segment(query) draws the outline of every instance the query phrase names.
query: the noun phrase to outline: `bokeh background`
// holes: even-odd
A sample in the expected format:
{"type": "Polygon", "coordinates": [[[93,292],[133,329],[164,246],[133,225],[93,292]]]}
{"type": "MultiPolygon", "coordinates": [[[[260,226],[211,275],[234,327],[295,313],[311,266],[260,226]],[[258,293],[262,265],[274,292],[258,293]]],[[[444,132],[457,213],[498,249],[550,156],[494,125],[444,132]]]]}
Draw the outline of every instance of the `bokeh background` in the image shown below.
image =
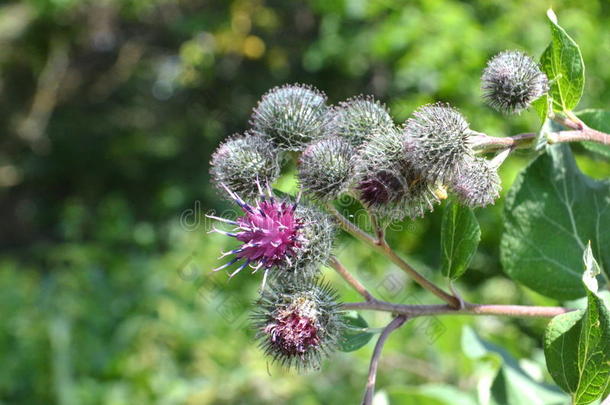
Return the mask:
{"type": "MultiPolygon", "coordinates": [[[[229,282],[224,274],[210,274],[220,250],[228,247],[226,239],[206,234],[210,226],[203,214],[234,209],[209,185],[208,160],[222,138],[247,129],[250,111],[266,89],[285,83],[309,83],[326,92],[331,104],[361,93],[374,95],[386,103],[399,124],[420,104],[440,100],[458,105],[475,128],[497,136],[535,130],[541,125],[533,111],[507,118],[482,105],[478,79],[488,57],[507,48],[525,50],[537,58],[550,40],[544,11],[553,5],[561,23],[581,46],[586,65],[586,92],[580,107],[607,107],[610,94],[610,3],[604,0],[545,1],[369,0],[214,0],[28,0],[19,2],[2,1],[0,15],[0,404],[122,405],[153,404],[356,404],[363,391],[372,343],[354,353],[337,353],[319,373],[300,375],[269,365],[257,348],[247,321],[248,309],[261,279],[244,273],[229,282]]],[[[406,326],[391,337],[383,356],[377,384],[391,404],[440,403],[410,400],[397,392],[419,392],[432,386],[449,393],[453,404],[462,396],[476,397],[477,388],[489,381],[492,362],[462,355],[461,328],[470,326],[486,339],[502,345],[539,381],[548,381],[539,344],[545,321],[462,317],[440,317],[406,326]]],[[[498,258],[503,201],[477,212],[484,238],[471,268],[459,285],[467,299],[478,302],[555,304],[511,282],[503,275],[498,258]]],[[[336,252],[377,295],[400,302],[433,303],[438,302],[404,279],[396,268],[343,235],[336,252]]],[[[401,224],[403,231],[390,233],[390,241],[429,277],[443,282],[437,270],[441,206],[423,220],[401,224]]],[[[609,164],[575,147],[581,169],[596,178],[609,176],[609,164]]],[[[502,167],[505,188],[531,157],[520,154],[502,167]]],[[[347,301],[359,300],[328,268],[325,272],[347,301]]],[[[389,319],[387,314],[364,313],[372,327],[383,326],[389,319]]],[[[277,187],[289,191],[295,187],[290,166],[277,187]]]]}

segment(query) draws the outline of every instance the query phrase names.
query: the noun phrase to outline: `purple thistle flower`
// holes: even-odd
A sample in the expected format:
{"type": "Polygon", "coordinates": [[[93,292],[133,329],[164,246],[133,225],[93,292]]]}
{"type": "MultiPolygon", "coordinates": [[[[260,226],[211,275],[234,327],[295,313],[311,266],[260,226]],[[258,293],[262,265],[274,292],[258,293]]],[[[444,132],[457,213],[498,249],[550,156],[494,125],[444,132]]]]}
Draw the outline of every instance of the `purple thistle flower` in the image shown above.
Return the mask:
{"type": "Polygon", "coordinates": [[[345,327],[341,306],[337,301],[337,292],[327,284],[315,278],[296,282],[288,282],[278,279],[273,280],[257,302],[252,318],[260,344],[266,354],[274,361],[286,367],[293,367],[299,370],[318,369],[322,360],[338,347],[345,327]]]}
{"type": "Polygon", "coordinates": [[[237,270],[229,275],[232,277],[249,265],[256,271],[263,267],[267,270],[272,267],[281,265],[286,263],[290,264],[290,257],[295,254],[295,249],[300,247],[302,243],[300,232],[304,222],[294,214],[298,203],[291,204],[276,201],[269,190],[269,197],[265,196],[261,191],[260,199],[252,205],[245,202],[236,194],[223,185],[225,189],[240,207],[245,214],[233,221],[213,216],[208,217],[236,226],[232,232],[226,232],[215,228],[211,231],[234,237],[243,243],[239,248],[223,253],[222,257],[232,254],[236,255],[232,260],[213,270],[218,271],[228,267],[240,260],[244,261],[237,270]]]}
{"type": "Polygon", "coordinates": [[[289,308],[276,315],[274,319],[264,327],[263,331],[268,337],[269,341],[269,345],[273,346],[275,350],[285,356],[292,356],[303,355],[309,348],[318,346],[320,342],[320,338],[318,334],[318,328],[316,320],[312,317],[307,316],[303,314],[295,308],[289,308]]]}
{"type": "Polygon", "coordinates": [[[397,195],[401,189],[403,183],[394,175],[386,171],[380,171],[373,175],[369,176],[358,183],[355,188],[360,192],[360,197],[367,206],[382,205],[387,203],[397,195]]]}

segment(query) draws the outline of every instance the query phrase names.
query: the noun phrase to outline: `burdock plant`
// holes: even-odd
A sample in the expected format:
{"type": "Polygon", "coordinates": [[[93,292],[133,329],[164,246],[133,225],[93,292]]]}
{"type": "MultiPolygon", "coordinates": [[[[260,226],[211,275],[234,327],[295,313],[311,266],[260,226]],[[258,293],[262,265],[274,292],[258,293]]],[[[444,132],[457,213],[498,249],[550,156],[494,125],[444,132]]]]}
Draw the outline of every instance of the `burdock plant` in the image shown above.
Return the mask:
{"type": "MultiPolygon", "coordinates": [[[[415,317],[435,315],[499,315],[523,317],[553,317],[544,339],[544,350],[551,377],[571,396],[573,404],[589,404],[608,392],[610,369],[610,312],[597,294],[600,271],[610,278],[607,230],[610,226],[610,184],[589,179],[577,169],[568,146],[550,144],[585,141],[585,147],[605,154],[610,135],[588,127],[583,118],[595,126],[605,126],[606,111],[572,112],[582,92],[584,67],[578,48],[550,13],[553,39],[538,64],[522,52],[506,51],[491,59],[480,78],[485,100],[494,108],[509,113],[524,111],[534,102],[538,115],[546,121],[544,132],[493,137],[472,128],[464,115],[447,103],[438,102],[418,107],[402,126],[396,126],[387,109],[372,97],[356,97],[329,108],[325,94],[308,85],[284,85],[265,93],[252,114],[252,129],[221,144],[212,159],[211,177],[218,189],[235,203],[240,212],[235,220],[210,216],[220,222],[212,229],[239,242],[220,257],[231,256],[220,268],[232,276],[247,268],[254,273],[265,270],[259,296],[254,303],[253,325],[264,352],[275,363],[299,370],[318,369],[335,349],[352,351],[367,343],[374,334],[381,332],[373,354],[363,405],[372,404],[377,367],[383,344],[391,333],[415,317]],[[461,297],[457,280],[467,270],[479,243],[480,230],[475,213],[498,200],[502,183],[497,170],[516,149],[530,149],[536,157],[517,178],[505,202],[505,221],[501,249],[502,263],[508,276],[534,291],[561,302],[583,298],[581,312],[561,307],[474,304],[461,297]],[[434,295],[443,304],[417,305],[385,302],[374,295],[332,254],[337,224],[372,250],[388,258],[424,289],[434,295]],[[444,206],[439,254],[442,270],[425,276],[387,244],[385,236],[391,222],[419,218],[439,205],[444,206]],[[325,266],[333,269],[364,299],[360,302],[340,303],[336,291],[319,280],[325,266]],[[296,158],[298,173],[293,189],[295,196],[273,189],[280,172],[278,154],[283,153],[296,158]],[[374,310],[393,314],[386,327],[370,329],[362,317],[356,318],[346,310],[374,310]],[[356,220],[355,209],[369,215],[365,225],[356,220]],[[558,132],[549,131],[548,120],[564,127],[558,132]],[[577,271],[586,268],[581,278],[577,271]]],[[[487,396],[503,404],[515,366],[502,366],[487,396]]],[[[522,395],[534,389],[534,397],[513,397],[513,403],[530,403],[545,387],[532,380],[522,395]]],[[[569,398],[561,396],[555,403],[566,403],[569,398]]]]}

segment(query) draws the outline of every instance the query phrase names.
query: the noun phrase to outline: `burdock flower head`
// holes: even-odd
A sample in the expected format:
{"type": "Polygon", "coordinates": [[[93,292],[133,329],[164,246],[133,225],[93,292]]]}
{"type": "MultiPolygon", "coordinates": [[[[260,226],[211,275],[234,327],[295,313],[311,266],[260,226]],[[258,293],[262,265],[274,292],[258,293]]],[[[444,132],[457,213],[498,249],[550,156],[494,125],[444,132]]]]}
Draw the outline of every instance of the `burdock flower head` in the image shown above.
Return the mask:
{"type": "Polygon", "coordinates": [[[260,191],[261,195],[252,205],[245,202],[235,193],[225,187],[226,191],[243,211],[243,215],[234,220],[207,215],[211,218],[235,226],[230,232],[215,228],[211,230],[234,238],[243,243],[239,247],[222,254],[221,258],[231,255],[235,256],[230,261],[214,270],[219,271],[239,262],[238,268],[230,273],[231,278],[249,265],[255,273],[261,268],[265,269],[264,287],[268,269],[274,268],[298,276],[309,277],[318,269],[311,264],[324,262],[328,259],[333,245],[334,226],[328,217],[311,207],[294,202],[276,200],[269,189],[267,195],[260,191]]]}
{"type": "Polygon", "coordinates": [[[342,138],[336,137],[332,137],[310,144],[300,156],[298,177],[303,192],[320,201],[329,201],[336,198],[347,189],[353,173],[353,164],[352,160],[354,153],[353,147],[347,141],[342,138]]]}
{"type": "Polygon", "coordinates": [[[277,87],[272,89],[264,95],[253,112],[250,122],[255,131],[259,132],[265,136],[281,149],[290,150],[300,150],[313,139],[318,139],[324,136],[328,129],[328,119],[326,102],[327,98],[322,92],[310,86],[296,84],[277,87]]]}
{"type": "Polygon", "coordinates": [[[507,113],[518,113],[529,107],[532,102],[547,92],[549,88],[547,76],[541,71],[537,63],[532,60],[528,55],[518,51],[505,51],[495,56],[488,62],[481,79],[481,88],[485,99],[490,106],[499,111],[507,113]]]}
{"type": "Polygon", "coordinates": [[[492,204],[499,196],[499,192],[501,188],[500,179],[497,173],[497,169],[486,159],[479,157],[472,158],[468,157],[459,165],[459,169],[457,173],[453,178],[449,186],[451,190],[462,204],[474,207],[483,207],[492,204]]]}
{"type": "Polygon", "coordinates": [[[407,120],[405,127],[404,153],[408,155],[413,167],[431,182],[437,182],[445,183],[449,181],[455,172],[459,162],[467,156],[472,156],[473,152],[468,142],[471,133],[468,122],[457,110],[446,104],[438,103],[423,106],[416,110],[411,118],[407,120]]]}
{"type": "Polygon", "coordinates": [[[341,315],[340,304],[336,302],[337,294],[329,285],[314,281],[304,283],[288,284],[280,285],[274,282],[262,295],[260,301],[256,303],[256,309],[253,315],[253,321],[261,347],[272,360],[285,367],[293,367],[300,371],[310,369],[318,369],[323,358],[329,355],[338,345],[344,325],[341,315]]]}
{"type": "Polygon", "coordinates": [[[394,127],[394,123],[385,106],[371,96],[364,97],[359,96],[340,103],[333,111],[333,123],[334,129],[338,135],[349,141],[353,146],[357,147],[361,145],[375,133],[388,131],[394,127]]]}
{"type": "Polygon", "coordinates": [[[413,218],[422,216],[427,210],[431,210],[438,199],[434,193],[435,186],[413,168],[411,157],[404,150],[404,134],[396,127],[388,131],[375,134],[362,146],[355,163],[355,178],[353,187],[362,203],[380,218],[394,220],[399,220],[407,216],[413,218]]]}
{"type": "Polygon", "coordinates": [[[236,135],[223,142],[214,153],[210,162],[212,182],[217,185],[223,195],[230,197],[220,185],[224,184],[227,188],[238,194],[243,198],[249,201],[258,195],[257,181],[266,184],[272,184],[279,176],[280,170],[278,158],[278,152],[271,142],[260,135],[249,133],[242,135],[236,135]]]}

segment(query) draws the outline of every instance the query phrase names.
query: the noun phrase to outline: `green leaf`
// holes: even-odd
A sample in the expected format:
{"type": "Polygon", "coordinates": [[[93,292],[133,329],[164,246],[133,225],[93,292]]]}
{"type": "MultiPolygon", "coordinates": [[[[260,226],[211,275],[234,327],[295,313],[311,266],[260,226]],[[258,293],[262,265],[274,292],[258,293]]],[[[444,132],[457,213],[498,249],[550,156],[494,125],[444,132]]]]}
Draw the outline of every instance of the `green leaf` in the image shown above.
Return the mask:
{"type": "Polygon", "coordinates": [[[582,254],[589,240],[602,270],[607,276],[610,272],[610,231],[610,181],[596,181],[582,174],[577,167],[569,147],[565,145],[555,145],[547,148],[548,153],[541,155],[518,176],[507,196],[505,207],[505,229],[501,243],[501,260],[506,273],[515,280],[544,295],[561,300],[573,299],[585,296],[585,289],[581,281],[582,269],[582,254]]]}
{"type": "Polygon", "coordinates": [[[373,333],[367,331],[368,324],[364,318],[358,313],[354,311],[350,311],[343,316],[343,321],[347,326],[344,330],[340,345],[339,350],[345,352],[350,352],[358,350],[369,342],[374,335],[373,333]]]}
{"type": "Polygon", "coordinates": [[[549,107],[549,99],[547,94],[544,94],[544,95],[532,102],[532,105],[535,109],[542,123],[544,123],[548,115],[549,107]]]}
{"type": "Polygon", "coordinates": [[[584,311],[579,310],[556,316],[551,320],[546,329],[544,339],[544,349],[547,367],[554,381],[565,391],[569,393],[575,392],[578,384],[579,374],[577,357],[578,347],[578,340],[580,335],[581,323],[581,319],[584,311]]]}
{"type": "MultiPolygon", "coordinates": [[[[590,127],[606,133],[610,133],[610,111],[608,111],[597,109],[586,109],[575,114],[590,127]]],[[[582,145],[587,149],[610,158],[610,145],[601,144],[596,142],[582,142],[582,145]]]]}
{"type": "Polygon", "coordinates": [[[446,207],[443,214],[441,233],[442,271],[444,276],[448,277],[452,280],[459,278],[467,269],[475,253],[480,240],[480,228],[477,220],[472,210],[468,207],[451,201],[446,207]]]}
{"type": "Polygon", "coordinates": [[[606,389],[610,381],[610,315],[602,300],[593,292],[587,290],[588,300],[588,308],[583,316],[578,347],[578,366],[580,377],[574,397],[575,405],[588,404],[600,398],[606,389]]]}
{"type": "Polygon", "coordinates": [[[542,69],[547,75],[550,81],[550,89],[549,94],[552,98],[554,111],[569,111],[576,107],[582,95],[584,86],[584,64],[579,46],[575,42],[558,23],[554,12],[550,9],[546,12],[550,22],[551,36],[551,42],[542,55],[540,61],[542,69]]]}
{"type": "Polygon", "coordinates": [[[553,404],[562,405],[567,402],[566,396],[554,387],[549,385],[537,382],[520,367],[518,361],[502,348],[481,338],[469,327],[464,327],[462,334],[462,347],[467,357],[478,359],[487,359],[492,358],[498,365],[498,371],[491,386],[491,403],[495,405],[520,405],[524,404],[537,405],[548,405],[553,404]]]}
{"type": "Polygon", "coordinates": [[[587,307],[585,311],[580,310],[557,316],[549,324],[545,332],[544,349],[547,366],[551,375],[557,384],[565,391],[571,394],[575,405],[589,404],[599,399],[608,389],[610,382],[610,314],[601,298],[596,294],[597,284],[592,282],[599,270],[589,245],[584,253],[583,258],[586,267],[583,276],[583,281],[587,291],[587,307]]]}

